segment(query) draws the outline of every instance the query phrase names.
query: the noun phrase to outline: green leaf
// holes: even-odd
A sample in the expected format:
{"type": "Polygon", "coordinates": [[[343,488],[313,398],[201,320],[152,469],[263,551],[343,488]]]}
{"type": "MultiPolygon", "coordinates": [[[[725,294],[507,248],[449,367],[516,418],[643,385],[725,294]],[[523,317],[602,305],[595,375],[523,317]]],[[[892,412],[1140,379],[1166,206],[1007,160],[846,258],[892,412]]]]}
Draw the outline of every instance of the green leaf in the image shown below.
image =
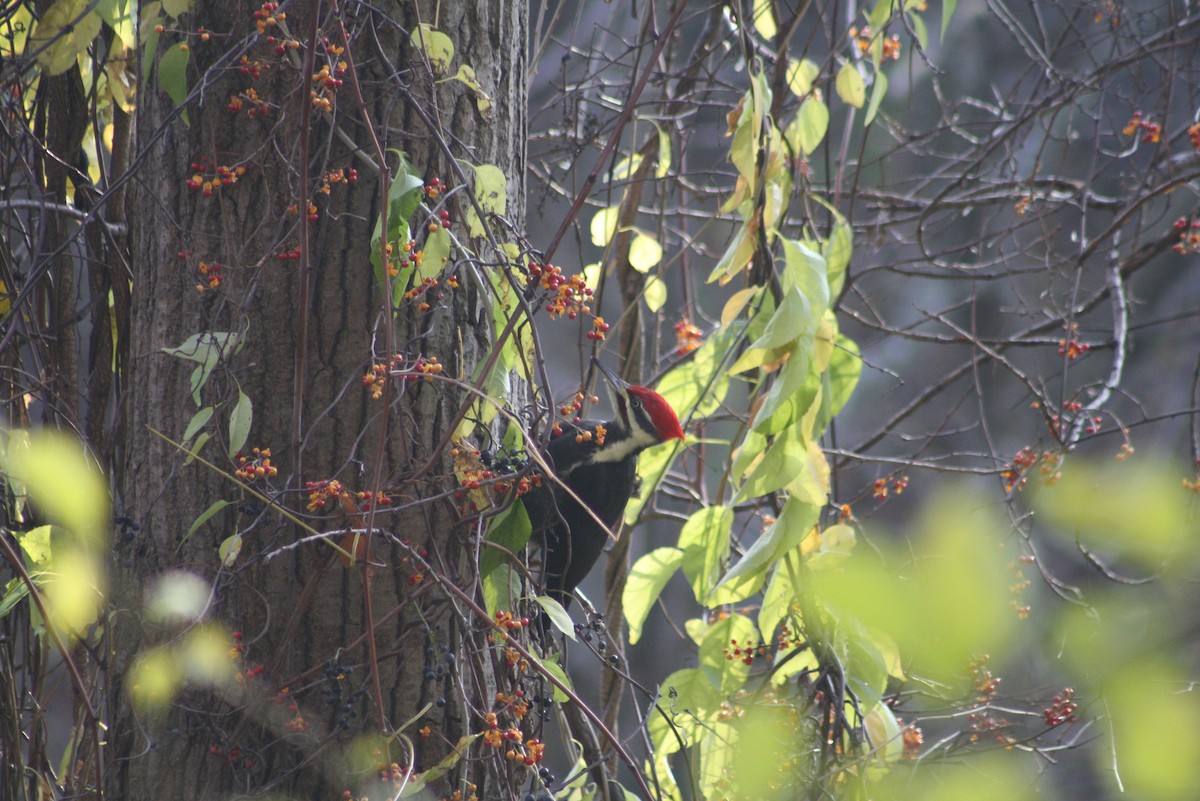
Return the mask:
{"type": "Polygon", "coordinates": [[[944,42],[947,29],[951,19],[956,9],[957,4],[957,0],[943,0],[942,6],[941,37],[944,42]]]}
{"type": "Polygon", "coordinates": [[[826,259],[827,279],[830,295],[835,296],[840,293],[851,258],[853,247],[852,233],[849,224],[841,215],[837,213],[837,220],[828,238],[822,245],[822,253],[826,259]]]}
{"type": "Polygon", "coordinates": [[[839,333],[837,343],[832,355],[827,373],[828,382],[829,416],[834,416],[842,409],[850,397],[859,380],[862,369],[862,361],[858,347],[854,341],[839,333]]]}
{"type": "Polygon", "coordinates": [[[650,235],[639,231],[633,239],[630,245],[629,258],[630,266],[641,273],[645,273],[661,262],[663,255],[662,246],[650,235]]]}
{"type": "Polygon", "coordinates": [[[871,98],[866,113],[864,120],[864,126],[870,125],[874,118],[881,102],[887,91],[888,83],[887,77],[881,70],[876,69],[874,76],[874,81],[871,98]]]}
{"type": "Polygon", "coordinates": [[[192,439],[199,431],[213,416],[214,410],[212,406],[206,406],[194,414],[185,430],[182,442],[186,443],[192,439]]]}
{"type": "Polygon", "coordinates": [[[766,350],[790,345],[804,334],[815,328],[812,305],[799,288],[794,287],[786,293],[781,304],[771,317],[763,336],[753,343],[753,348],[766,350]]]}
{"type": "Polygon", "coordinates": [[[29,595],[29,587],[27,583],[20,578],[13,578],[5,585],[3,594],[0,598],[0,619],[6,616],[29,595]]]}
{"type": "Polygon", "coordinates": [[[808,303],[808,315],[805,332],[810,334],[815,331],[818,320],[830,304],[830,292],[827,277],[827,264],[825,259],[819,252],[815,243],[811,246],[805,242],[782,238],[785,260],[785,287],[797,289],[808,303]]]}
{"type": "Polygon", "coordinates": [[[58,0],[44,12],[29,37],[29,51],[38,51],[37,63],[47,75],[57,75],[65,72],[76,64],[78,56],[83,53],[99,33],[102,22],[100,15],[89,9],[89,0],[58,0]]]}
{"type": "Polygon", "coordinates": [[[554,627],[566,635],[572,640],[576,639],[573,622],[569,614],[560,602],[546,595],[536,596],[535,600],[546,613],[554,627]]]}
{"type": "Polygon", "coordinates": [[[813,85],[820,72],[818,65],[810,59],[805,58],[799,61],[789,59],[786,78],[789,89],[798,97],[804,97],[812,91],[813,85]]]}
{"type": "Polygon", "coordinates": [[[707,283],[717,282],[721,285],[726,284],[734,276],[742,271],[750,262],[757,248],[757,239],[756,232],[750,224],[743,224],[738,228],[737,232],[707,279],[707,283]]]}
{"type": "Polygon", "coordinates": [[[436,231],[429,233],[423,248],[423,261],[417,272],[419,278],[436,278],[443,273],[448,264],[452,245],[452,238],[448,229],[440,226],[436,231]]]}
{"type": "Polygon", "coordinates": [[[756,463],[735,496],[735,502],[757,497],[779,490],[786,486],[799,474],[805,470],[809,455],[809,441],[799,424],[795,424],[782,431],[768,448],[762,459],[756,463]]]}
{"type": "Polygon", "coordinates": [[[231,413],[229,423],[229,454],[232,459],[241,451],[247,440],[250,431],[253,415],[253,408],[249,397],[239,388],[239,396],[234,408],[231,413]]]}
{"type": "Polygon", "coordinates": [[[243,538],[240,532],[229,537],[222,541],[218,548],[218,554],[222,565],[227,568],[231,567],[235,564],[236,560],[239,555],[243,545],[243,538]]]}
{"type": "Polygon", "coordinates": [[[410,44],[424,55],[429,62],[434,73],[439,74],[446,72],[454,55],[454,44],[448,35],[435,29],[427,23],[419,23],[410,36],[410,44]]]}
{"type": "Polygon", "coordinates": [[[188,94],[186,71],[190,60],[190,51],[184,47],[182,43],[177,43],[166,50],[162,55],[158,63],[157,76],[160,87],[170,98],[175,106],[180,106],[186,101],[188,94]]]}
{"type": "Polygon", "coordinates": [[[180,547],[189,539],[191,535],[216,514],[231,504],[231,501],[221,500],[217,500],[204,510],[193,522],[180,542],[180,547]]]}
{"type": "Polygon", "coordinates": [[[817,391],[817,382],[812,380],[811,345],[807,340],[797,342],[789,358],[780,371],[755,412],[752,424],[753,431],[768,435],[776,434],[797,421],[811,406],[817,391]]]}
{"type": "Polygon", "coordinates": [[[882,30],[891,17],[896,4],[896,0],[878,0],[868,17],[869,25],[876,30],[882,30]]]}
{"type": "Polygon", "coordinates": [[[212,436],[211,432],[204,431],[198,435],[188,451],[188,455],[183,462],[185,466],[190,464],[196,459],[212,436]]]}
{"type": "MultiPolygon", "coordinates": [[[[480,573],[483,584],[485,602],[490,613],[513,610],[520,591],[520,577],[506,561],[507,557],[502,551],[485,545],[481,550],[480,561],[480,573]]],[[[492,519],[485,540],[496,544],[515,554],[520,554],[528,542],[532,531],[531,522],[523,502],[518,501],[492,519]]]]}
{"type": "Polygon", "coordinates": [[[828,108],[822,100],[810,96],[803,101],[794,119],[785,132],[785,136],[793,152],[808,155],[812,153],[824,139],[828,130],[829,118],[828,108]]]}
{"type": "Polygon", "coordinates": [[[672,163],[672,153],[670,133],[657,123],[652,121],[658,133],[658,143],[657,164],[655,174],[658,179],[665,178],[669,173],[672,163]]]}
{"type": "Polygon", "coordinates": [[[669,580],[681,566],[684,552],[678,548],[662,547],[654,550],[639,558],[632,566],[623,593],[622,603],[629,630],[629,644],[636,644],[640,638],[644,623],[651,609],[669,580]]]}
{"type": "MultiPolygon", "coordinates": [[[[572,684],[568,676],[561,666],[556,662],[548,660],[539,660],[539,663],[546,671],[554,676],[566,686],[573,689],[572,684]]],[[[564,703],[571,699],[556,685],[552,685],[553,699],[559,703],[564,703]]]]}
{"type": "Polygon", "coordinates": [[[705,604],[712,589],[716,586],[729,551],[730,539],[734,516],[731,508],[720,505],[713,505],[694,513],[683,526],[679,534],[678,547],[684,551],[681,567],[692,586],[695,598],[700,604],[705,604]]]}
{"type": "Polygon", "coordinates": [[[162,0],[163,10],[171,17],[176,19],[183,14],[190,11],[193,4],[193,0],[162,0]]]}
{"type": "Polygon", "coordinates": [[[820,544],[815,552],[810,554],[806,563],[812,570],[825,570],[838,568],[846,562],[852,554],[856,543],[856,535],[853,528],[843,523],[838,523],[820,531],[818,537],[820,544]]]}
{"type": "Polygon", "coordinates": [[[865,102],[865,84],[861,74],[852,62],[846,62],[839,71],[835,80],[835,88],[840,98],[846,103],[857,108],[862,108],[865,102]]]}
{"type": "Polygon", "coordinates": [[[668,295],[666,284],[656,276],[651,276],[647,280],[643,290],[643,298],[650,313],[657,313],[665,305],[668,295]]]}
{"type": "Polygon", "coordinates": [[[615,235],[620,210],[620,206],[610,206],[598,210],[593,216],[589,226],[589,230],[592,243],[598,247],[606,247],[615,235]]]}
{"type": "Polygon", "coordinates": [[[721,580],[720,586],[743,577],[757,574],[763,576],[784,554],[793,549],[806,537],[818,520],[821,507],[789,498],[776,522],[767,527],[751,546],[721,580]]]}
{"type": "Polygon", "coordinates": [[[161,348],[162,352],[186,360],[204,364],[232,354],[237,352],[241,345],[241,338],[238,332],[203,332],[191,336],[178,346],[171,348],[161,348]]]}

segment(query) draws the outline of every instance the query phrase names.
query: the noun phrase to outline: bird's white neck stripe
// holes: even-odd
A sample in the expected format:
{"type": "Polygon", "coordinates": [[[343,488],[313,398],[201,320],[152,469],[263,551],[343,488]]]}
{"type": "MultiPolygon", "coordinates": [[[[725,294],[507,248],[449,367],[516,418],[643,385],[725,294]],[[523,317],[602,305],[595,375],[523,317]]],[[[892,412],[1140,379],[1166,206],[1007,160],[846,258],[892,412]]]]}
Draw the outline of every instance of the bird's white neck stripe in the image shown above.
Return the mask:
{"type": "Polygon", "coordinates": [[[636,428],[626,439],[611,441],[606,446],[599,449],[593,454],[589,464],[618,462],[622,461],[632,454],[655,444],[656,440],[653,436],[636,428]]]}

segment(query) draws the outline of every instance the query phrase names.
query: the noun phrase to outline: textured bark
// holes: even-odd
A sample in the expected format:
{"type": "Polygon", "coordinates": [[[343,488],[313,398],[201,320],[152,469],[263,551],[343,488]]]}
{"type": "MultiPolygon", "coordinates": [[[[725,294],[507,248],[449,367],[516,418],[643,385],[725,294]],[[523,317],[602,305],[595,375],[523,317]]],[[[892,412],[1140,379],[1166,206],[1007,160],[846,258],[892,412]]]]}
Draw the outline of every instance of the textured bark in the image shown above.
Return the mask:
{"type": "MultiPolygon", "coordinates": [[[[245,345],[227,354],[202,391],[201,404],[217,406],[204,456],[228,471],[235,466],[225,454],[228,418],[240,388],[255,404],[249,447],[271,447],[280,504],[304,514],[306,481],[336,478],[352,491],[371,489],[385,410],[360,385],[372,359],[393,352],[437,357],[451,376],[466,377],[487,353],[494,335],[484,284],[467,280],[426,314],[406,306],[395,321],[395,343],[384,341],[379,293],[370,260],[371,234],[380,210],[377,180],[352,151],[373,154],[348,78],[338,91],[334,116],[312,114],[310,176],[314,187],[325,170],[358,167],[358,183],[334,186],[311,229],[311,285],[304,380],[301,453],[290,452],[295,352],[299,345],[298,270],[276,255],[299,244],[296,217],[286,211],[297,196],[301,69],[274,69],[252,85],[277,107],[265,118],[249,120],[225,109],[229,96],[248,85],[225,53],[262,54],[246,4],[226,0],[197,4],[188,26],[233,34],[193,47],[189,86],[204,88],[184,125],[152,80],[139,111],[137,135],[141,161],[131,236],[135,255],[130,377],[125,420],[128,436],[118,509],[141,527],[116,545],[117,580],[109,626],[109,794],[114,798],[222,797],[282,793],[308,798],[338,798],[343,789],[360,790],[364,776],[353,774],[346,746],[358,733],[379,730],[364,639],[364,572],[344,567],[316,542],[274,553],[304,536],[304,531],[212,471],[185,459],[151,430],[179,440],[196,409],[189,383],[194,364],[163,353],[200,331],[241,331],[245,345]],[[176,567],[200,574],[214,586],[211,616],[242,633],[239,667],[264,666],[261,673],[222,693],[189,688],[166,715],[152,718],[133,709],[125,679],[138,654],[172,634],[146,625],[140,612],[146,583],[176,567]],[[206,198],[185,186],[191,162],[201,160],[249,168],[239,181],[206,198]],[[217,292],[198,293],[195,266],[201,260],[222,264],[224,282],[217,292]],[[230,567],[221,567],[217,545],[237,531],[243,535],[242,552],[230,567]],[[217,498],[234,502],[182,543],[191,522],[217,498]],[[284,727],[294,714],[276,695],[286,687],[310,728],[300,733],[284,727]]],[[[495,104],[490,119],[482,118],[470,93],[457,81],[434,85],[407,39],[418,20],[433,22],[435,3],[398,2],[355,7],[346,15],[367,110],[379,126],[383,147],[404,150],[416,168],[454,184],[454,169],[439,143],[450,143],[455,159],[498,165],[509,178],[509,218],[521,225],[524,189],[526,13],[522,3],[441,0],[436,27],[453,37],[457,64],[470,64],[495,104]]],[[[428,646],[437,658],[460,650],[465,633],[437,586],[411,585],[401,546],[376,539],[371,583],[386,728],[400,727],[441,696],[451,700],[424,717],[443,736],[417,743],[415,769],[430,767],[474,722],[462,705],[489,705],[489,676],[448,673],[439,682],[425,679],[428,646]]],[[[375,524],[427,551],[433,568],[468,588],[476,581],[471,529],[458,525],[449,501],[418,502],[446,492],[454,483],[449,455],[433,451],[466,396],[442,381],[398,383],[390,413],[380,486],[397,501],[414,504],[402,514],[379,514],[375,524]]],[[[302,41],[314,8],[328,15],[329,4],[300,3],[287,6],[289,31],[302,41]]],[[[333,17],[322,16],[320,32],[336,45],[342,40],[333,17]]],[[[316,527],[346,527],[335,515],[316,527]]],[[[399,749],[378,759],[407,762],[399,749]]]]}

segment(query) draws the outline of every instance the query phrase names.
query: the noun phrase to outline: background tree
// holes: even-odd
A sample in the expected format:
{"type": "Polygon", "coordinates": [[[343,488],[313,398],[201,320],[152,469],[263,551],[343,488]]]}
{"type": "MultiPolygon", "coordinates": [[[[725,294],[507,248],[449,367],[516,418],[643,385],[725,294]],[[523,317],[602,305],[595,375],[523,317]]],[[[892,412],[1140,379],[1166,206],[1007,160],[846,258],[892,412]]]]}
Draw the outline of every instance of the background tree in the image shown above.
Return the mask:
{"type": "Polygon", "coordinates": [[[493,4],[142,4],[137,26],[122,2],[63,0],[6,9],[3,377],[8,388],[8,583],[0,608],[9,641],[4,677],[6,786],[32,795],[37,782],[134,798],[194,787],[203,795],[318,794],[620,798],[619,781],[647,798],[957,797],[1036,790],[1050,797],[1188,798],[1199,777],[1187,618],[1195,561],[1186,489],[1196,490],[1198,165],[1197,12],[1178,4],[660,2],[534,4],[530,32],[519,9],[493,4]],[[592,354],[662,391],[689,425],[689,446],[643,454],[642,489],[608,564],[584,589],[605,616],[577,614],[568,677],[557,643],[533,642],[523,624],[537,580],[521,556],[530,528],[516,497],[545,477],[540,445],[557,416],[587,410],[592,354]],[[77,430],[114,478],[114,556],[104,626],[84,630],[90,607],[62,618],[66,586],[99,584],[90,532],[102,503],[79,515],[39,481],[78,461],[20,430],[41,423],[77,430]],[[74,728],[48,724],[39,710],[63,707],[49,678],[70,635],[68,673],[78,706],[74,728]],[[534,188],[528,224],[521,205],[527,176],[534,188]],[[25,492],[58,528],[43,528],[25,492]]]}

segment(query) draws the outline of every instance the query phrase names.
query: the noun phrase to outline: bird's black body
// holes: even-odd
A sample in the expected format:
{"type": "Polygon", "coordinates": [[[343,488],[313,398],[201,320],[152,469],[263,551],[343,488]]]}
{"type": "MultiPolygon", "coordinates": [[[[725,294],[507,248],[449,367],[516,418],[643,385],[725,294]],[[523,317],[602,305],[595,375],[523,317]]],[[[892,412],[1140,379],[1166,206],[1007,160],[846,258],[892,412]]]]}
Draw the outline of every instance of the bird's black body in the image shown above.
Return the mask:
{"type": "Polygon", "coordinates": [[[524,497],[535,540],[541,542],[543,553],[543,581],[546,594],[568,607],[574,590],[596,563],[612,531],[619,523],[635,485],[638,454],[647,448],[673,438],[684,438],[678,418],[662,396],[644,387],[630,386],[597,362],[613,389],[613,399],[618,417],[607,422],[585,421],[560,425],[561,432],[552,438],[546,447],[546,456],[555,478],[545,478],[540,489],[524,497]],[[570,489],[570,494],[559,483],[570,489]]]}
{"type": "MultiPolygon", "coordinates": [[[[572,593],[599,558],[612,530],[618,525],[636,481],[637,450],[617,462],[590,462],[585,460],[601,449],[597,447],[583,448],[576,438],[583,431],[596,431],[596,422],[584,421],[574,426],[563,426],[563,433],[549,442],[548,459],[556,474],[604,524],[603,530],[590,513],[553,482],[543,482],[542,498],[535,498],[535,508],[529,510],[535,534],[543,543],[544,581],[547,594],[565,606],[569,605],[572,593]]],[[[614,434],[620,434],[610,423],[599,423],[607,430],[606,445],[614,434]]]]}

